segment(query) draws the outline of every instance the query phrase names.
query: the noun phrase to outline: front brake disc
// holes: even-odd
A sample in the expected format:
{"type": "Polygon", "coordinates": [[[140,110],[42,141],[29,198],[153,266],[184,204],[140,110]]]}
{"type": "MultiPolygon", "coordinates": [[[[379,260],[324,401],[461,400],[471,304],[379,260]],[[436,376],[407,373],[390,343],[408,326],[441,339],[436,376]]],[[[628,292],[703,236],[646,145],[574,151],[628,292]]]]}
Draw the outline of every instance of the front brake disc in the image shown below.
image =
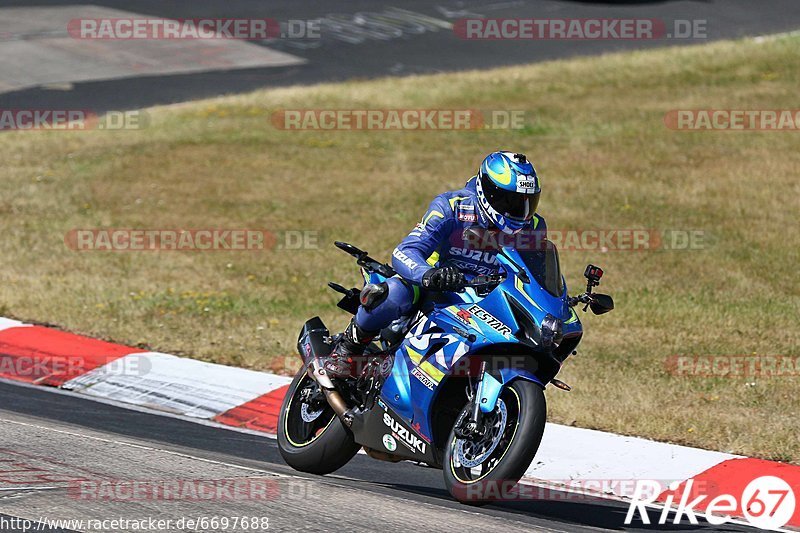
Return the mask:
{"type": "Polygon", "coordinates": [[[507,409],[502,399],[498,399],[498,405],[493,413],[494,419],[491,427],[487,428],[486,434],[476,441],[469,439],[457,439],[455,450],[457,459],[462,466],[468,468],[473,468],[478,466],[484,462],[494,451],[497,447],[503,435],[507,419],[507,409]]]}
{"type": "Polygon", "coordinates": [[[301,416],[304,422],[308,423],[312,422],[318,418],[322,413],[324,409],[317,410],[315,411],[310,409],[307,403],[301,403],[301,416]]]}

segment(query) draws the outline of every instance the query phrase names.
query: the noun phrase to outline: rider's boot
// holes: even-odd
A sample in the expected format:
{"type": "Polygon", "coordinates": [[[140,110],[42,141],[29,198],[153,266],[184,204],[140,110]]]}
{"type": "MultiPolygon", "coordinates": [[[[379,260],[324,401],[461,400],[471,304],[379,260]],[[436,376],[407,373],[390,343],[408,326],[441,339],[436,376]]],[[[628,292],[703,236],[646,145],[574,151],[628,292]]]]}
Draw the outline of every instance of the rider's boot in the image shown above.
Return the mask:
{"type": "Polygon", "coordinates": [[[354,317],[335,344],[331,353],[327,358],[323,358],[324,367],[329,376],[333,378],[340,378],[357,377],[363,362],[363,355],[366,348],[377,334],[365,331],[357,325],[354,317]]]}

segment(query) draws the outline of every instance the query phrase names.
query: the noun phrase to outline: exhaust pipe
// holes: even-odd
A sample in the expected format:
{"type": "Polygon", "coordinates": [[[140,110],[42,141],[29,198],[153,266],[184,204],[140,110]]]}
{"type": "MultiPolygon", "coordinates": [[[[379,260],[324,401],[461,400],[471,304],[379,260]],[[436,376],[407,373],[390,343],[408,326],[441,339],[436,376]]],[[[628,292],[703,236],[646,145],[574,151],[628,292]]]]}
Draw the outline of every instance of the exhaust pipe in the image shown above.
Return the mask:
{"type": "Polygon", "coordinates": [[[316,354],[329,354],[332,348],[327,340],[330,334],[322,321],[318,316],[307,321],[300,333],[297,347],[299,353],[307,365],[306,374],[319,385],[323,392],[327,401],[337,416],[347,427],[351,427],[353,420],[353,416],[343,398],[335,387],[316,354]]]}
{"type": "Polygon", "coordinates": [[[308,366],[307,373],[320,387],[328,403],[334,411],[338,418],[348,427],[352,426],[353,417],[340,393],[336,389],[317,357],[313,357],[308,366]]]}

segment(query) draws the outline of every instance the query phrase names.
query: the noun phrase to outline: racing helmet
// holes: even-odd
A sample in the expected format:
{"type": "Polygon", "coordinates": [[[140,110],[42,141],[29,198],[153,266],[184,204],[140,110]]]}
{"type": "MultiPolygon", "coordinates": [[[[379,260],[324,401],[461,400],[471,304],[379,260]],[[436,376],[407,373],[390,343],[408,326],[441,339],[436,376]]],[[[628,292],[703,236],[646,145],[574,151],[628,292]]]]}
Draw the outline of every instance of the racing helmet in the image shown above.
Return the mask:
{"type": "Polygon", "coordinates": [[[520,231],[532,220],[537,208],[541,191],[539,179],[533,166],[523,154],[504,151],[490,153],[483,161],[476,178],[476,186],[480,209],[489,221],[499,230],[507,234],[514,234],[520,231]]]}

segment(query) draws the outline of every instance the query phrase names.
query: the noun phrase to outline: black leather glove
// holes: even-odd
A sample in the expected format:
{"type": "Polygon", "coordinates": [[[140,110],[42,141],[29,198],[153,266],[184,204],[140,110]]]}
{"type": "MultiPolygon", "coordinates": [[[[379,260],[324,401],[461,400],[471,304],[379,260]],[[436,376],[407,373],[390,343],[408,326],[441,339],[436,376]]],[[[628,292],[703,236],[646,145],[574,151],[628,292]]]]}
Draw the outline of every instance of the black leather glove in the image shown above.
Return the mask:
{"type": "Polygon", "coordinates": [[[462,289],[465,282],[464,274],[459,271],[455,266],[446,266],[445,267],[433,268],[425,272],[422,279],[422,286],[427,289],[438,291],[456,291],[462,289]]]}

